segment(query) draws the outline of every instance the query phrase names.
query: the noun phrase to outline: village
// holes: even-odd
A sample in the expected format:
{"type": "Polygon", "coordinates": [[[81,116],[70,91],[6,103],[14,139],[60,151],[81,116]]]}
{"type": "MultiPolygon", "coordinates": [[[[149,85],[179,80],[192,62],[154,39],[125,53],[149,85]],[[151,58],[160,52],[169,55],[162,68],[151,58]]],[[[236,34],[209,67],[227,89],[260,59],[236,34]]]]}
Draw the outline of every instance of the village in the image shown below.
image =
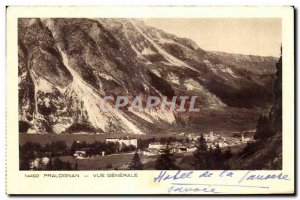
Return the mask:
{"type": "MultiPolygon", "coordinates": [[[[235,149],[239,151],[249,143],[255,142],[253,136],[253,132],[241,132],[223,134],[211,132],[199,134],[191,133],[179,133],[157,137],[140,139],[132,137],[106,138],[101,141],[96,141],[89,143],[83,140],[75,140],[71,146],[67,147],[63,141],[60,141],[48,144],[43,147],[38,147],[33,152],[35,158],[29,163],[29,169],[36,170],[40,170],[49,165],[50,160],[55,162],[55,158],[58,158],[55,165],[63,166],[66,170],[75,169],[90,169],[90,167],[94,167],[96,169],[127,169],[130,162],[133,156],[133,154],[138,153],[143,164],[152,168],[151,166],[156,160],[158,156],[162,154],[167,147],[171,153],[180,157],[192,156],[197,149],[197,141],[202,135],[206,142],[207,148],[213,150],[218,147],[223,151],[235,149]],[[51,150],[51,144],[55,152],[49,152],[49,146],[51,150]],[[57,150],[59,146],[62,150],[57,150]]],[[[30,143],[26,145],[35,145],[30,143]]]]}
{"type": "MultiPolygon", "coordinates": [[[[174,141],[167,143],[167,140],[163,141],[156,141],[149,143],[147,149],[139,149],[138,142],[138,138],[127,138],[129,137],[121,138],[109,138],[105,139],[105,143],[117,143],[119,146],[119,151],[126,146],[129,147],[135,147],[131,150],[136,150],[140,152],[144,157],[153,156],[161,154],[162,150],[168,147],[172,153],[177,153],[194,152],[196,149],[196,142],[201,135],[180,133],[179,136],[185,139],[181,139],[182,142],[174,141]]],[[[254,141],[253,137],[245,137],[244,134],[238,135],[240,134],[233,135],[233,137],[229,137],[221,136],[212,132],[203,135],[206,141],[208,148],[215,149],[217,145],[221,148],[227,147],[236,146],[254,141]]],[[[74,154],[75,159],[84,159],[89,158],[88,149],[79,149],[74,154]]],[[[105,157],[105,151],[102,151],[101,155],[105,157]]]]}

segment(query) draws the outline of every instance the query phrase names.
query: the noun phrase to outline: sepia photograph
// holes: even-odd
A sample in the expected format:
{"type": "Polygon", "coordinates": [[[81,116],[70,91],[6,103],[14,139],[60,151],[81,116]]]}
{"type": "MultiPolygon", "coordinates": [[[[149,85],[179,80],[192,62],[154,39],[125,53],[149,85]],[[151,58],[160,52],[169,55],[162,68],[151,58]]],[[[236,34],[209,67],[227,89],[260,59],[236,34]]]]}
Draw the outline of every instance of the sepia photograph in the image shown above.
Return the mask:
{"type": "Polygon", "coordinates": [[[81,170],[282,170],[282,153],[282,60],[286,59],[282,55],[282,18],[254,18],[18,18],[18,94],[19,170],[26,171],[81,170]]]}
{"type": "Polygon", "coordinates": [[[6,108],[6,194],[11,195],[156,195],[192,196],[208,195],[295,195],[295,117],[294,8],[290,6],[242,6],[238,7],[162,6],[41,6],[26,7],[9,6],[7,12],[6,57],[7,61],[6,108]]]}

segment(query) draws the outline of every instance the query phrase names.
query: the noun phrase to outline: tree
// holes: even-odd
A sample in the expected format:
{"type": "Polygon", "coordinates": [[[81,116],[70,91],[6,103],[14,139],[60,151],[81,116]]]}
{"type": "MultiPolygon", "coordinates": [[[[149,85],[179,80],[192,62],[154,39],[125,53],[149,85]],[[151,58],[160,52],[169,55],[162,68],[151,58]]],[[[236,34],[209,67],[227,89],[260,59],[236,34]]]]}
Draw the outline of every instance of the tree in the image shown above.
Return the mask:
{"type": "Polygon", "coordinates": [[[136,151],[131,162],[129,166],[129,169],[132,170],[141,170],[143,169],[143,165],[142,164],[139,156],[137,152],[136,151]]]}
{"type": "Polygon", "coordinates": [[[64,163],[63,162],[61,159],[57,158],[55,158],[53,162],[53,170],[62,170],[63,168],[64,163]]]}
{"type": "Polygon", "coordinates": [[[228,146],[227,150],[225,152],[224,158],[227,160],[231,158],[232,158],[233,155],[232,155],[230,146],[228,146]]]}
{"type": "Polygon", "coordinates": [[[228,146],[227,150],[225,152],[223,158],[224,156],[224,165],[223,169],[225,170],[229,170],[230,168],[230,164],[229,166],[228,160],[234,156],[232,155],[230,146],[228,146]]]}
{"type": "Polygon", "coordinates": [[[196,151],[194,153],[194,160],[195,160],[194,164],[196,169],[208,169],[208,159],[207,144],[205,138],[204,139],[203,134],[201,134],[200,138],[197,139],[196,146],[196,151]]]}
{"type": "Polygon", "coordinates": [[[20,158],[20,170],[30,170],[30,159],[26,158],[28,157],[22,157],[24,158],[20,158]]]}
{"type": "Polygon", "coordinates": [[[77,142],[78,141],[73,141],[71,148],[71,154],[73,154],[78,150],[78,146],[79,146],[77,142]]]}
{"type": "Polygon", "coordinates": [[[112,169],[113,167],[111,163],[110,163],[106,165],[106,169],[112,169]]]}
{"type": "Polygon", "coordinates": [[[118,148],[120,147],[119,143],[109,142],[105,144],[106,153],[107,155],[112,154],[118,152],[118,148]]]}
{"type": "Polygon", "coordinates": [[[208,150],[205,155],[207,156],[205,156],[206,158],[206,165],[207,169],[214,169],[215,167],[215,163],[214,152],[211,145],[210,145],[208,149],[208,150]]]}
{"type": "MultiPolygon", "coordinates": [[[[67,162],[62,161],[60,158],[55,158],[53,162],[53,164],[51,164],[52,168],[51,166],[52,170],[72,170],[72,168],[71,163],[67,161],[67,162]]],[[[75,166],[75,170],[77,167],[78,166],[75,166]]]]}
{"type": "Polygon", "coordinates": [[[44,170],[45,169],[45,165],[43,161],[43,158],[42,157],[37,159],[38,163],[38,165],[37,169],[40,170],[44,170]]]}
{"type": "MultiPolygon", "coordinates": [[[[258,121],[256,129],[256,133],[254,136],[255,139],[266,140],[278,132],[282,132],[282,55],[281,55],[279,60],[276,64],[276,75],[274,83],[274,102],[269,112],[268,116],[262,115],[260,117],[258,121]]],[[[281,47],[281,51],[282,53],[282,49],[281,47]]]]}
{"type": "Polygon", "coordinates": [[[28,122],[24,121],[19,121],[19,132],[22,133],[27,133],[28,129],[30,128],[30,124],[28,122]]]}
{"type": "Polygon", "coordinates": [[[161,137],[159,141],[160,141],[161,144],[166,144],[167,143],[167,139],[165,137],[161,137]]]}
{"type": "Polygon", "coordinates": [[[122,146],[122,147],[121,151],[124,152],[132,152],[136,150],[136,147],[133,145],[128,145],[127,147],[127,145],[123,143],[122,146]]]}
{"type": "Polygon", "coordinates": [[[171,143],[176,141],[176,138],[171,136],[167,138],[167,143],[171,143]]]}
{"type": "Polygon", "coordinates": [[[219,145],[220,144],[217,144],[215,149],[214,152],[215,165],[215,169],[223,169],[224,165],[224,160],[221,149],[219,145]]]}
{"type": "Polygon", "coordinates": [[[261,115],[258,121],[256,128],[256,132],[255,139],[260,139],[265,140],[267,139],[273,135],[273,132],[270,126],[270,121],[268,117],[269,116],[261,115]]]}
{"type": "Polygon", "coordinates": [[[162,154],[160,155],[159,156],[156,162],[156,166],[155,166],[157,170],[175,170],[179,168],[175,165],[175,161],[176,161],[172,153],[171,154],[171,149],[169,148],[169,144],[167,144],[166,148],[162,150],[162,154]]]}
{"type": "Polygon", "coordinates": [[[189,143],[190,141],[189,137],[188,139],[187,137],[185,140],[186,143],[189,143]]]}
{"type": "Polygon", "coordinates": [[[67,170],[72,170],[72,167],[70,162],[66,162],[65,165],[64,169],[67,170]]]}
{"type": "Polygon", "coordinates": [[[45,170],[53,170],[54,166],[53,159],[50,158],[48,162],[45,167],[45,170]]]}
{"type": "Polygon", "coordinates": [[[276,70],[277,68],[276,74],[276,78],[274,82],[274,92],[275,96],[274,100],[274,104],[273,104],[269,113],[270,125],[274,134],[278,132],[282,132],[282,47],[281,49],[281,55],[279,60],[276,64],[276,70]]]}
{"type": "Polygon", "coordinates": [[[196,145],[197,151],[200,152],[207,152],[207,144],[205,138],[204,139],[203,134],[201,134],[200,138],[198,138],[196,145]]]}
{"type": "Polygon", "coordinates": [[[119,142],[115,143],[114,142],[114,147],[115,151],[114,149],[115,153],[118,153],[119,152],[121,147],[119,142]]]}

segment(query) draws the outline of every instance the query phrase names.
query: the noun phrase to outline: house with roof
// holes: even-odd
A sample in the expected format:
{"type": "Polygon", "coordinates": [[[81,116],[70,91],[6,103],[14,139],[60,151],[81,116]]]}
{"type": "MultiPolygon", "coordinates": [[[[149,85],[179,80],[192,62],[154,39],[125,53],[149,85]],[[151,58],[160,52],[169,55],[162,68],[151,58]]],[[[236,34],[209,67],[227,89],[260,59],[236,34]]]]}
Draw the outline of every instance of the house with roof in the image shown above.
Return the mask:
{"type": "Polygon", "coordinates": [[[148,148],[149,149],[161,149],[164,145],[162,143],[158,142],[152,142],[154,143],[149,143],[148,148]]]}
{"type": "Polygon", "coordinates": [[[86,155],[86,151],[82,150],[77,150],[79,151],[74,151],[76,152],[72,155],[77,159],[82,159],[86,158],[87,154],[86,155]]]}
{"type": "Polygon", "coordinates": [[[48,164],[50,160],[48,157],[43,157],[41,158],[37,158],[33,160],[30,164],[30,169],[37,169],[42,167],[48,164]]]}
{"type": "Polygon", "coordinates": [[[161,153],[158,149],[154,148],[148,148],[147,150],[143,151],[143,156],[148,157],[148,156],[152,156],[161,154],[161,153]]]}
{"type": "Polygon", "coordinates": [[[250,142],[251,140],[251,138],[248,138],[244,137],[243,133],[241,137],[241,142],[244,143],[250,142]]]}
{"type": "Polygon", "coordinates": [[[108,138],[104,141],[106,141],[106,143],[111,142],[115,143],[119,143],[120,144],[120,148],[122,148],[123,145],[129,146],[131,145],[136,147],[137,149],[137,139],[135,138],[125,138],[121,139],[117,138],[108,138]]]}
{"type": "Polygon", "coordinates": [[[87,158],[91,156],[90,149],[88,148],[81,148],[81,149],[74,151],[76,152],[72,155],[77,159],[83,159],[87,158]]]}

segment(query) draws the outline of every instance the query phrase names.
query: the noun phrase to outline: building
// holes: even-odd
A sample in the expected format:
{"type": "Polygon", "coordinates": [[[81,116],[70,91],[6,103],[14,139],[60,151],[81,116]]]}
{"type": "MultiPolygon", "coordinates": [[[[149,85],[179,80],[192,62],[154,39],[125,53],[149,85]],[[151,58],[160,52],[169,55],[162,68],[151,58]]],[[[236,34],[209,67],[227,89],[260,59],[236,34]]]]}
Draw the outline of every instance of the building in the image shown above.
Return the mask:
{"type": "Polygon", "coordinates": [[[148,149],[161,149],[164,145],[159,142],[152,142],[154,143],[150,143],[148,146],[148,149]]]}
{"type": "Polygon", "coordinates": [[[163,144],[159,142],[152,142],[154,143],[150,143],[148,146],[148,149],[155,149],[159,151],[160,152],[162,152],[164,149],[169,148],[171,153],[175,153],[181,150],[178,150],[180,146],[181,148],[182,144],[178,142],[173,142],[168,145],[167,144],[163,144]]]}
{"type": "Polygon", "coordinates": [[[129,146],[131,145],[136,147],[137,149],[137,139],[132,139],[126,138],[122,139],[116,138],[107,138],[106,140],[107,144],[108,142],[119,143],[121,147],[123,145],[129,146]]]}
{"type": "Polygon", "coordinates": [[[179,153],[188,152],[188,148],[186,146],[182,145],[181,146],[177,146],[175,150],[176,153],[179,153]]]}
{"type": "Polygon", "coordinates": [[[242,133],[241,139],[242,143],[246,143],[250,141],[251,139],[249,138],[245,138],[243,134],[242,133]]]}
{"type": "Polygon", "coordinates": [[[159,155],[160,153],[161,152],[157,149],[149,148],[147,150],[143,151],[143,156],[147,157],[150,156],[159,155]]]}
{"type": "Polygon", "coordinates": [[[81,150],[77,151],[74,151],[76,152],[72,155],[77,159],[81,159],[86,158],[87,155],[86,152],[87,151],[81,150]]]}
{"type": "Polygon", "coordinates": [[[220,148],[227,147],[228,145],[228,143],[223,141],[221,141],[218,143],[220,148]]]}
{"type": "Polygon", "coordinates": [[[216,140],[217,137],[216,136],[213,132],[208,133],[210,134],[205,134],[204,138],[205,138],[206,141],[212,141],[216,140]]]}
{"type": "Polygon", "coordinates": [[[91,157],[90,149],[88,148],[82,148],[82,149],[75,151],[76,152],[72,155],[77,159],[82,159],[86,158],[91,157]]]}
{"type": "Polygon", "coordinates": [[[197,150],[197,147],[195,145],[189,144],[187,146],[186,144],[187,152],[193,152],[197,150]]]}
{"type": "Polygon", "coordinates": [[[120,139],[119,142],[121,145],[124,144],[127,146],[132,145],[136,147],[137,149],[137,139],[120,139]]]}
{"type": "Polygon", "coordinates": [[[184,136],[185,134],[186,133],[183,132],[179,133],[179,136],[184,136]]]}
{"type": "Polygon", "coordinates": [[[50,159],[48,157],[45,157],[41,158],[37,158],[33,161],[30,163],[30,169],[37,169],[41,168],[49,163],[50,159]]]}
{"type": "Polygon", "coordinates": [[[190,140],[195,141],[199,140],[197,139],[200,138],[200,135],[190,134],[188,134],[187,138],[190,140]]]}
{"type": "Polygon", "coordinates": [[[117,141],[118,143],[120,139],[116,138],[107,138],[106,141],[106,143],[111,142],[116,143],[117,141]]]}

